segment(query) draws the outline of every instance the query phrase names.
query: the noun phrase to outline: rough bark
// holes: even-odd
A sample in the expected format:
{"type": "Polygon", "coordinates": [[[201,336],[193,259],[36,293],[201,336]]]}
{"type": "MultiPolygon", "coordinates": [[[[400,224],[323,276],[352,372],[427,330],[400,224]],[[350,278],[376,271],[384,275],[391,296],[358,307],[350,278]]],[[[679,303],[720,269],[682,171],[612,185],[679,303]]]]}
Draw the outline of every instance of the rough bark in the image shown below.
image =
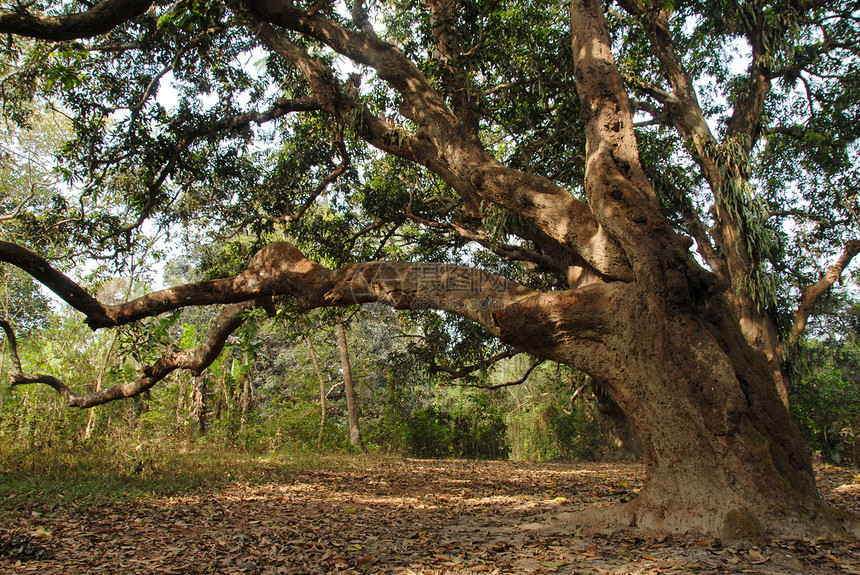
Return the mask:
{"type": "MultiPolygon", "coordinates": [[[[850,260],[854,242],[849,242],[842,257],[820,281],[804,289],[791,331],[782,339],[775,319],[771,312],[747,290],[743,280],[753,272],[757,263],[752,256],[743,210],[727,209],[727,187],[732,179],[742,186],[750,180],[743,162],[736,164],[740,156],[749,161],[749,155],[761,134],[762,118],[766,97],[771,88],[773,53],[763,39],[765,26],[764,7],[747,7],[747,16],[737,23],[752,49],[752,59],[745,78],[745,89],[740,91],[722,142],[712,133],[698,100],[692,79],[675,49],[669,21],[671,8],[652,0],[641,2],[622,0],[624,9],[641,20],[652,50],[671,89],[667,91],[653,86],[639,86],[643,91],[664,106],[664,114],[682,137],[696,149],[695,157],[713,192],[716,220],[713,232],[709,235],[695,216],[685,215],[703,257],[714,272],[732,288],[727,293],[744,335],[749,343],[767,357],[775,387],[787,406],[790,380],[784,370],[784,348],[796,345],[802,333],[815,302],[833,283],[850,260]],[[728,153],[731,147],[737,154],[728,153]]],[[[815,8],[820,4],[797,2],[793,7],[799,15],[815,8]]]]}
{"type": "Polygon", "coordinates": [[[344,389],[347,406],[348,425],[350,444],[355,447],[363,450],[358,415],[358,409],[352,374],[348,345],[345,328],[343,322],[337,322],[336,327],[336,331],[344,385],[344,389]]]}
{"type": "Polygon", "coordinates": [[[664,105],[666,114],[678,132],[696,151],[695,157],[713,192],[716,220],[712,235],[705,234],[698,222],[692,223],[700,250],[711,268],[731,289],[727,293],[747,341],[766,356],[771,367],[772,380],[784,402],[788,406],[788,380],[784,373],[780,339],[775,319],[761,302],[748,289],[746,279],[755,271],[757,264],[752,255],[753,249],[749,242],[743,210],[731,209],[730,185],[744,186],[749,178],[742,161],[738,164],[738,157],[749,159],[749,153],[759,136],[763,106],[771,84],[765,62],[770,56],[762,43],[760,26],[753,25],[745,31],[753,51],[746,89],[738,98],[726,133],[721,143],[711,131],[697,97],[692,79],[675,50],[669,20],[671,9],[653,0],[643,3],[626,1],[621,2],[627,11],[640,17],[654,54],[660,63],[662,72],[671,87],[671,92],[644,85],[643,90],[664,105]]]}
{"type": "Polygon", "coordinates": [[[850,521],[843,526],[838,514],[827,508],[816,491],[811,465],[801,437],[769,380],[767,363],[749,347],[736,325],[726,301],[716,296],[707,312],[713,321],[707,323],[688,309],[676,308],[670,313],[655,307],[651,292],[632,286],[599,286],[601,298],[556,294],[523,300],[497,313],[505,342],[603,376],[605,385],[632,422],[642,441],[648,481],[636,500],[615,508],[568,518],[576,526],[626,525],[673,532],[699,531],[730,539],[821,532],[845,535],[857,526],[850,521]],[[606,321],[584,330],[571,303],[602,307],[606,321]]]}
{"type": "Polygon", "coordinates": [[[102,0],[84,12],[60,16],[41,16],[33,14],[22,8],[14,10],[0,10],[0,33],[13,34],[53,41],[62,41],[92,37],[111,30],[119,24],[146,12],[154,3],[150,0],[102,0]]]}

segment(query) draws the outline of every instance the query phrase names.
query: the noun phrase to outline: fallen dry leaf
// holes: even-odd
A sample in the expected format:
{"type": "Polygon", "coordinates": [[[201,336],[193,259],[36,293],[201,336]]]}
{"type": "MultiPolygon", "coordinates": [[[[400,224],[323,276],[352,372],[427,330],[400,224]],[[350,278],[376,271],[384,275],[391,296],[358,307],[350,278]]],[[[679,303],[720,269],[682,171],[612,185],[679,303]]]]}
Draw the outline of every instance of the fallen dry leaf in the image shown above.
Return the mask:
{"type": "MultiPolygon", "coordinates": [[[[618,502],[620,486],[633,493],[642,485],[642,465],[609,463],[537,464],[507,462],[367,460],[358,459],[352,468],[308,472],[295,476],[291,483],[236,484],[180,497],[140,499],[134,502],[81,507],[65,500],[53,509],[1,509],[9,519],[0,529],[0,574],[70,575],[155,573],[280,575],[296,573],[481,574],[550,573],[581,574],[738,573],[825,575],[859,575],[857,543],[821,540],[775,541],[758,549],[726,547],[703,537],[663,536],[655,538],[632,531],[603,536],[543,531],[545,514],[618,502]],[[41,527],[48,536],[34,536],[41,527]]],[[[842,508],[860,510],[860,492],[852,470],[824,466],[816,470],[829,500],[842,508]]]]}

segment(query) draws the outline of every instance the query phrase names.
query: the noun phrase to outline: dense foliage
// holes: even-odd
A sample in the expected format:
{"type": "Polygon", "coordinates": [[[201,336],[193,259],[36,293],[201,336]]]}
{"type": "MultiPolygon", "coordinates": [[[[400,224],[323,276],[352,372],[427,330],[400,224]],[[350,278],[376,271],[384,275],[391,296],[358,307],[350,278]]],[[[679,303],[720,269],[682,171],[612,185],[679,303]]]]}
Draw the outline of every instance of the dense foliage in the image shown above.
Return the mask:
{"type": "Polygon", "coordinates": [[[860,366],[856,340],[844,341],[813,342],[804,349],[805,363],[802,375],[792,393],[792,413],[804,434],[811,449],[826,461],[860,467],[860,370],[860,366]]]}
{"type": "MultiPolygon", "coordinates": [[[[334,334],[323,325],[313,325],[313,318],[304,318],[300,324],[266,323],[244,332],[225,350],[206,375],[205,426],[201,431],[194,381],[188,374],[178,374],[135,402],[112,404],[86,412],[66,410],[51,389],[33,388],[4,389],[0,406],[4,454],[12,458],[45,451],[111,446],[133,459],[142,446],[202,443],[267,452],[302,452],[310,450],[350,450],[340,369],[334,334]],[[320,416],[319,384],[303,337],[312,337],[326,380],[328,410],[322,445],[318,444],[320,416]],[[250,381],[253,398],[250,407],[242,408],[244,381],[250,381]]],[[[378,308],[375,315],[354,317],[349,337],[359,391],[362,433],[367,450],[411,456],[532,460],[595,458],[610,448],[610,435],[586,392],[572,400],[577,380],[558,368],[540,370],[524,385],[494,390],[442,385],[410,354],[402,338],[390,337],[391,313],[378,308]]],[[[71,383],[84,388],[98,381],[104,387],[129,376],[136,361],[131,347],[139,352],[146,344],[126,336],[116,343],[75,328],[74,318],[68,317],[41,335],[63,338],[67,346],[21,350],[32,365],[74,370],[78,377],[71,383]]],[[[491,385],[524,370],[523,361],[506,361],[500,369],[474,379],[472,385],[491,385]]],[[[197,334],[193,320],[166,328],[183,334],[179,339],[192,340],[197,334]]]]}

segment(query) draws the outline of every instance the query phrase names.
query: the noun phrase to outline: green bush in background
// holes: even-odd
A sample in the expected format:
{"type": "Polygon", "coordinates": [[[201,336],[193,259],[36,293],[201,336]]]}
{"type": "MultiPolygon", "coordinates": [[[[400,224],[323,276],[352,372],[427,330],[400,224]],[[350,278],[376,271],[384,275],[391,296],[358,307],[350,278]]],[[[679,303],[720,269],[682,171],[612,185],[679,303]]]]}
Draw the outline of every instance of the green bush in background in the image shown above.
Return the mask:
{"type": "Polygon", "coordinates": [[[809,342],[801,352],[803,370],[801,376],[797,377],[790,397],[792,417],[800,428],[812,453],[829,462],[846,465],[860,466],[860,353],[854,341],[809,342]]]}

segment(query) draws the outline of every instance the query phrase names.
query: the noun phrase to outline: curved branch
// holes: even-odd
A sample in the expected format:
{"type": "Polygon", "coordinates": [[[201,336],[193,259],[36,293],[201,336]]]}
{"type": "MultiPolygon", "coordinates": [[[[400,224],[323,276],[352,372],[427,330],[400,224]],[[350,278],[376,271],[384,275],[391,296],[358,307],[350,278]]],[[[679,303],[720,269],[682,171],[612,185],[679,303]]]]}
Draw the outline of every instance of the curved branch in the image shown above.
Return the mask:
{"type": "Polygon", "coordinates": [[[46,374],[24,375],[17,348],[17,341],[14,332],[10,323],[4,320],[0,320],[0,326],[6,334],[12,365],[9,376],[11,386],[41,383],[49,385],[70,402],[77,397],[62,381],[55,377],[46,374]]]}
{"type": "Polygon", "coordinates": [[[492,333],[499,333],[492,313],[517,301],[541,292],[482,270],[449,264],[398,262],[372,262],[356,263],[332,270],[309,260],[292,244],[281,242],[270,244],[257,253],[244,271],[232,277],[181,285],[154,292],[126,303],[105,306],[67,277],[52,268],[47,261],[26,249],[8,242],[0,242],[0,260],[14,264],[30,274],[68,303],[86,315],[86,323],[94,329],[125,324],[169,311],[191,306],[244,302],[268,296],[288,296],[296,298],[300,308],[339,307],[372,302],[385,303],[397,309],[436,309],[453,313],[480,323],[492,333]]]}
{"type": "Polygon", "coordinates": [[[247,0],[242,3],[258,19],[307,35],[320,41],[356,62],[376,69],[380,78],[387,82],[405,98],[405,115],[422,126],[458,126],[457,119],[447,108],[424,75],[402,52],[373,35],[353,31],[325,17],[318,12],[305,10],[287,1],[279,0],[247,0]]]}
{"type": "Polygon", "coordinates": [[[42,257],[19,245],[5,241],[0,241],[0,261],[12,264],[26,272],[53,292],[72,307],[85,315],[88,323],[93,328],[113,325],[111,319],[107,316],[105,308],[102,304],[72,280],[52,267],[50,263],[42,257]]]}
{"type": "Polygon", "coordinates": [[[189,349],[181,349],[167,353],[154,364],[146,368],[138,379],[132,382],[103,389],[69,401],[70,406],[84,408],[102,404],[119,399],[135,396],[151,388],[176,369],[187,369],[198,376],[211,365],[221,352],[229,335],[243,323],[245,311],[258,306],[258,302],[245,302],[227,306],[217,317],[210,326],[206,341],[200,347],[189,349]]]}
{"type": "Polygon", "coordinates": [[[24,199],[20,201],[20,202],[13,212],[9,214],[0,215],[0,222],[10,221],[18,218],[21,214],[23,210],[26,205],[35,195],[35,191],[31,190],[24,199]]]}
{"type": "Polygon", "coordinates": [[[514,357],[522,352],[511,350],[507,350],[482,360],[472,365],[464,367],[458,370],[446,366],[434,365],[430,366],[430,373],[436,373],[443,372],[448,375],[451,379],[459,379],[477,371],[482,370],[504,359],[514,357]]]}
{"type": "Polygon", "coordinates": [[[798,343],[816,302],[841,276],[845,269],[860,251],[860,240],[852,240],[845,245],[843,253],[838,259],[817,282],[805,288],[802,292],[799,306],[795,314],[788,341],[789,345],[792,346],[798,343]]]}
{"type": "Polygon", "coordinates": [[[495,390],[507,387],[516,386],[525,383],[536,368],[543,364],[546,360],[542,359],[538,359],[527,369],[523,376],[515,380],[504,382],[504,383],[488,385],[478,384],[467,384],[451,383],[446,385],[454,385],[462,387],[469,387],[490,390],[495,390]]]}
{"type": "Polygon", "coordinates": [[[102,0],[85,12],[59,16],[39,16],[24,10],[0,10],[0,34],[11,34],[52,41],[64,41],[92,37],[109,31],[121,24],[146,12],[153,4],[152,0],[102,0]]]}
{"type": "Polygon", "coordinates": [[[43,383],[52,387],[66,399],[71,407],[87,408],[124,398],[136,396],[151,388],[176,369],[187,369],[197,376],[210,366],[222,351],[229,335],[243,323],[245,311],[258,306],[261,302],[245,302],[227,306],[217,317],[210,326],[206,341],[197,348],[175,350],[164,355],[155,363],[143,370],[141,375],[134,381],[106,388],[83,395],[76,394],[63,382],[52,376],[41,374],[34,376],[27,376],[22,373],[14,336],[8,323],[0,320],[0,325],[6,331],[15,370],[12,376],[12,386],[39,383],[43,383]]]}
{"type": "Polygon", "coordinates": [[[543,364],[546,360],[542,359],[538,359],[527,369],[523,376],[516,380],[510,381],[500,384],[498,384],[487,387],[487,389],[501,389],[499,388],[514,386],[523,384],[530,376],[536,368],[543,364]]]}
{"type": "Polygon", "coordinates": [[[184,307],[224,303],[234,304],[225,309],[213,325],[206,344],[195,350],[181,350],[168,354],[147,369],[137,381],[82,397],[75,395],[58,380],[49,376],[33,376],[39,379],[22,379],[21,383],[47,383],[68,398],[71,405],[84,407],[133,395],[151,387],[176,368],[200,372],[214,360],[227,336],[240,324],[243,311],[273,296],[288,296],[296,299],[300,310],[322,307],[341,307],[372,302],[385,304],[397,309],[435,309],[455,314],[478,323],[502,341],[542,357],[556,358],[560,350],[548,349],[546,354],[534,347],[550,332],[558,331],[584,339],[589,349],[609,333],[624,283],[591,284],[572,291],[544,293],[483,270],[441,263],[373,262],[355,263],[332,270],[309,260],[294,246],[285,242],[273,243],[258,252],[244,271],[232,277],[177,286],[152,293],[126,303],[104,306],[69,279],[51,268],[45,260],[20,247],[3,242],[0,246],[0,260],[16,264],[42,281],[69,303],[75,302],[92,328],[116,326],[184,307]],[[559,317],[535,318],[546,311],[559,317]],[[8,257],[23,252],[27,257],[8,257]]]}
{"type": "Polygon", "coordinates": [[[17,349],[17,340],[12,327],[8,321],[4,320],[0,320],[0,325],[6,334],[9,347],[12,364],[12,370],[11,377],[14,378],[23,374],[22,368],[17,349]]]}
{"type": "Polygon", "coordinates": [[[322,60],[312,56],[304,49],[293,42],[281,31],[264,22],[255,21],[257,34],[266,46],[290,62],[307,80],[315,97],[321,103],[320,107],[340,120],[345,121],[372,145],[382,150],[412,161],[426,164],[426,158],[436,158],[440,152],[428,140],[419,140],[414,134],[402,127],[379,117],[364,106],[355,93],[348,93],[340,89],[331,66],[322,60]]]}

